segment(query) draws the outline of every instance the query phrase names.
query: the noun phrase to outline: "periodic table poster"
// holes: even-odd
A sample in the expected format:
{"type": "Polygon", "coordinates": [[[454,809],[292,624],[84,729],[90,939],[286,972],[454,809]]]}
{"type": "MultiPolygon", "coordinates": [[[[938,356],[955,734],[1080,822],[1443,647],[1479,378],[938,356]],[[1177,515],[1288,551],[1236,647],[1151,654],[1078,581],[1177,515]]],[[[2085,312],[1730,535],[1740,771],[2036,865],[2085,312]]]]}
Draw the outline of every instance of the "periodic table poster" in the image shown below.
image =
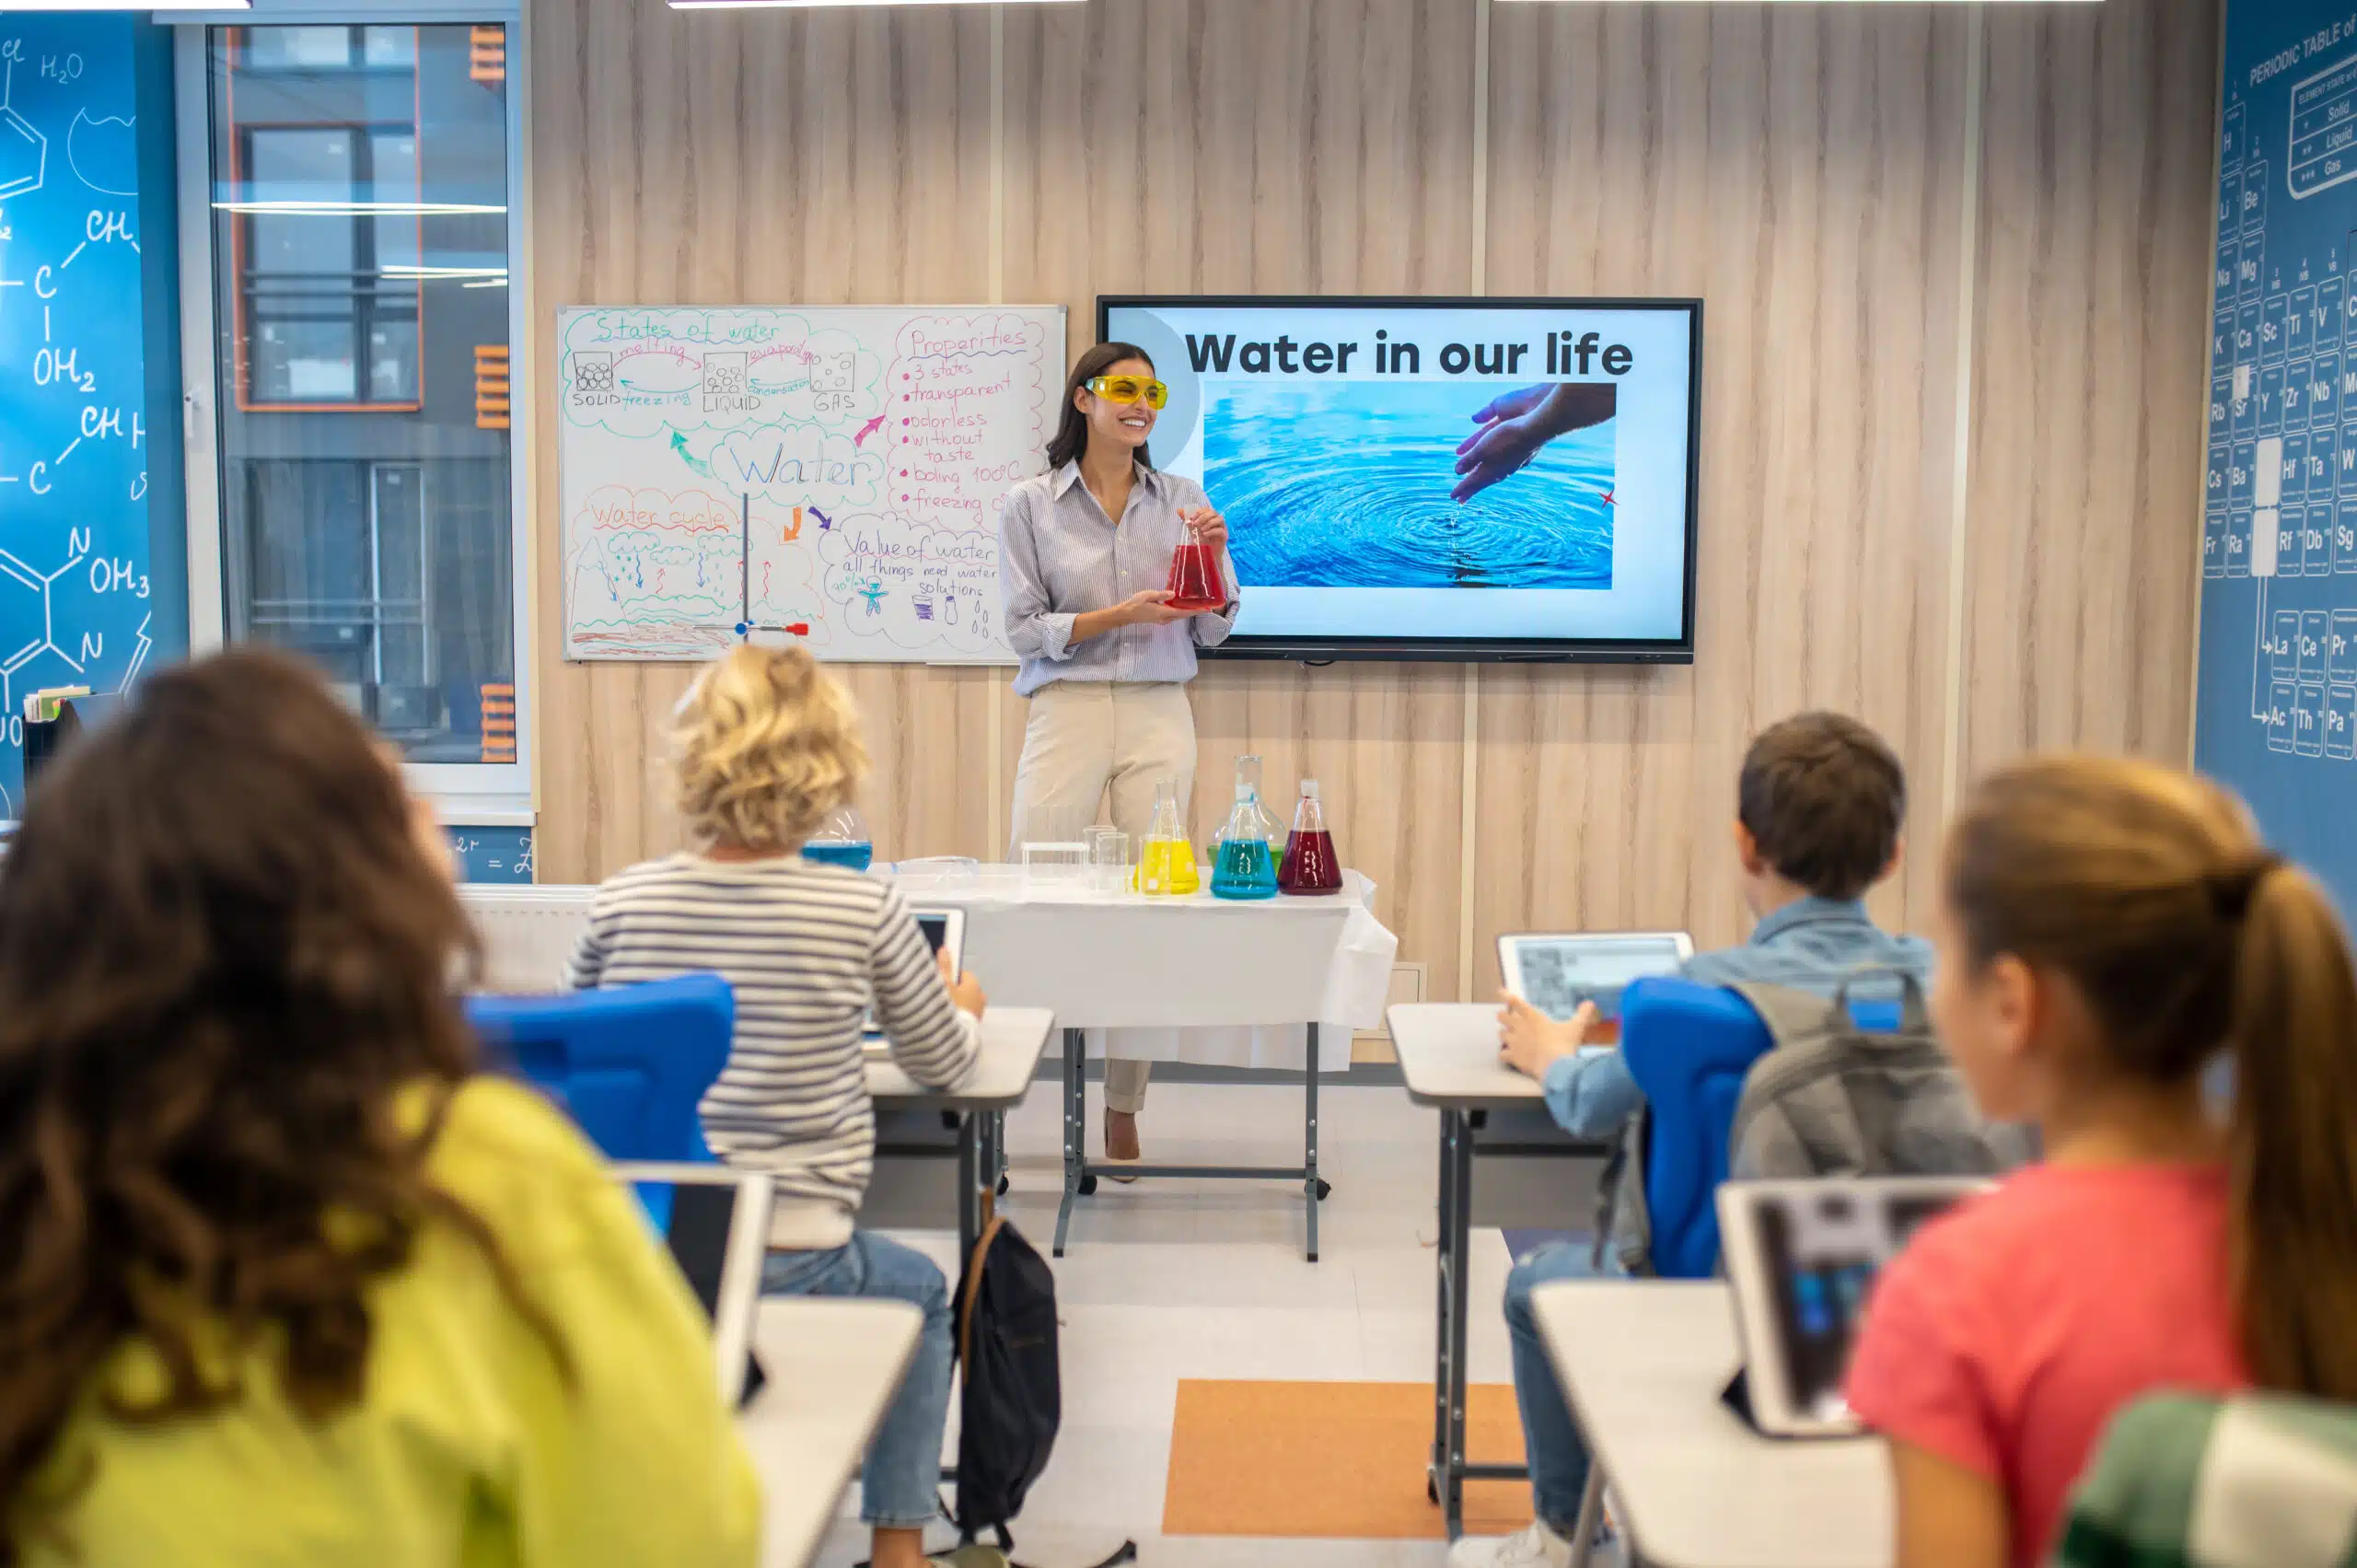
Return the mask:
{"type": "Polygon", "coordinates": [[[2357,909],[2357,296],[2351,273],[2357,232],[2357,6],[2349,0],[2231,0],[2225,54],[2207,450],[2196,761],[2249,798],[2271,843],[2324,876],[2345,908],[2357,909]]]}

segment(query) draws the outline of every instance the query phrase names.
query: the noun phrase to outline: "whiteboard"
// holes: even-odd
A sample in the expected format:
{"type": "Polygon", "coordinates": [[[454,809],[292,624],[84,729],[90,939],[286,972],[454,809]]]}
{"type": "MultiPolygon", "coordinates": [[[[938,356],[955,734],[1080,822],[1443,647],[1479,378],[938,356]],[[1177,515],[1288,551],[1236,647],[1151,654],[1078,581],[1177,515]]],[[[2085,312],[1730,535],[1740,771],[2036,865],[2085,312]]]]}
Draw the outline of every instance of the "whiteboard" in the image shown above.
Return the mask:
{"type": "Polygon", "coordinates": [[[1059,307],[886,308],[570,308],[559,311],[559,438],[565,657],[575,660],[703,660],[755,632],[800,640],[829,661],[1014,664],[1000,624],[998,502],[1013,485],[1041,471],[1065,374],[1065,312],[1059,307]]]}

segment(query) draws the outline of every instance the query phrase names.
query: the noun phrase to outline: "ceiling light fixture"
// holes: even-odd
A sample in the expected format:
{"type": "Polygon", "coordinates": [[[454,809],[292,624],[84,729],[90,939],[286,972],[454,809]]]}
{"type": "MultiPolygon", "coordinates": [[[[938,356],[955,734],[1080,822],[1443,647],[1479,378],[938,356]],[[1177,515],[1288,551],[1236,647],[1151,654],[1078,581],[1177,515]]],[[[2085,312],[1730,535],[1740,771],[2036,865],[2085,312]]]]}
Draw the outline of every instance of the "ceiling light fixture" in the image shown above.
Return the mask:
{"type": "MultiPolygon", "coordinates": [[[[993,3],[993,0],[668,0],[671,7],[680,9],[833,9],[935,5],[974,5],[993,3]]],[[[1086,0],[1009,0],[1016,4],[1080,4],[1086,0]]]]}
{"type": "Polygon", "coordinates": [[[250,11],[252,0],[137,0],[136,4],[120,0],[17,0],[9,8],[15,12],[50,13],[221,11],[250,11]]]}

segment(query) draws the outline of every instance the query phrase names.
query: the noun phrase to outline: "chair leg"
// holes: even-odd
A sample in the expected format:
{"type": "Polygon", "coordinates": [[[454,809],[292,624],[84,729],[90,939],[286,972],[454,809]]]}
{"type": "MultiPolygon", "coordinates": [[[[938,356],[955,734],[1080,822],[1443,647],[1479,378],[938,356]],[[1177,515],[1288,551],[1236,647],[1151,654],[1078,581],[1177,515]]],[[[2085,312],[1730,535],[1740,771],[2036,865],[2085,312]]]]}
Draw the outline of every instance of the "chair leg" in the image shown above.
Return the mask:
{"type": "Polygon", "coordinates": [[[1570,1562],[1571,1568],[1588,1568],[1592,1557],[1594,1542],[1602,1512],[1602,1497],[1605,1482],[1601,1467],[1591,1458],[1574,1527],[1570,1562]]]}

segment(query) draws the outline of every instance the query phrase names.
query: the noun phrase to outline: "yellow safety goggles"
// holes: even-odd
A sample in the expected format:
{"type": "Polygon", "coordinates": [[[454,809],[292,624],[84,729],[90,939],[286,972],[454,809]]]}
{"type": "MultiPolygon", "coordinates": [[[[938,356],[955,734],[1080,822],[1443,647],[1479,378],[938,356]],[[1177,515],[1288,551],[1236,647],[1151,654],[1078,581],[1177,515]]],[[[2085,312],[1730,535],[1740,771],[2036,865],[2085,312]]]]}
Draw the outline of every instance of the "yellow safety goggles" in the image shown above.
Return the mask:
{"type": "Polygon", "coordinates": [[[1130,376],[1097,377],[1086,383],[1086,389],[1112,403],[1125,405],[1144,401],[1149,408],[1158,411],[1167,406],[1170,390],[1164,381],[1130,376]]]}

